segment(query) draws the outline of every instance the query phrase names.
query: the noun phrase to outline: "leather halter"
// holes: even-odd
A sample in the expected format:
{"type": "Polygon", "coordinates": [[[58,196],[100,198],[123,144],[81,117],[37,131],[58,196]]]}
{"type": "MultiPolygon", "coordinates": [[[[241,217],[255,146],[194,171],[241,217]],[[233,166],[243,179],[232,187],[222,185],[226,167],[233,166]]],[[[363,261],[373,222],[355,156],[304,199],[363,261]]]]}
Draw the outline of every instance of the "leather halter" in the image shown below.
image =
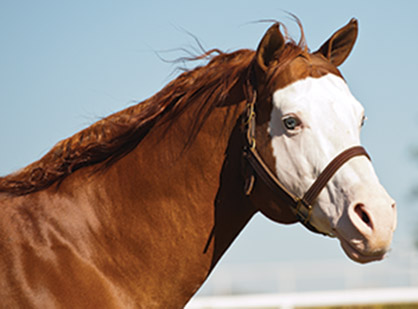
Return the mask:
{"type": "Polygon", "coordinates": [[[322,190],[341,166],[351,159],[357,156],[366,156],[370,161],[370,157],[362,146],[356,146],[346,149],[338,155],[329,163],[302,197],[298,197],[285,188],[263,160],[257,151],[256,146],[255,128],[256,126],[256,116],[255,112],[256,92],[254,91],[252,101],[247,103],[247,115],[245,123],[246,134],[245,135],[245,143],[243,151],[243,156],[251,168],[250,176],[246,180],[246,194],[250,195],[254,184],[255,178],[259,178],[271,191],[279,203],[283,203],[291,207],[298,220],[310,230],[314,232],[330,236],[334,236],[317,230],[310,222],[313,209],[313,205],[322,190]]]}

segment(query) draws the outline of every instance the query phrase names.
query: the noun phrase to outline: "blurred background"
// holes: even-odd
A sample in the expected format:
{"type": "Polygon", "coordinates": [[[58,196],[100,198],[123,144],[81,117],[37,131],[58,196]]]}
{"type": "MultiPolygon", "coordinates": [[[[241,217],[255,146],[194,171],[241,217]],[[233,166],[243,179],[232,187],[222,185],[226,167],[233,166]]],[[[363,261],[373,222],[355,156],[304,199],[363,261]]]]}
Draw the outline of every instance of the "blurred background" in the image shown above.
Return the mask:
{"type": "Polygon", "coordinates": [[[399,221],[391,252],[384,261],[367,265],[356,265],[343,254],[337,241],[313,234],[299,225],[285,226],[276,224],[258,214],[237,239],[198,294],[215,295],[253,293],[294,292],[320,290],[418,286],[418,104],[417,100],[418,78],[418,20],[416,16],[418,2],[405,0],[391,1],[303,1],[297,0],[259,1],[115,1],[108,0],[94,1],[21,1],[1,0],[0,5],[0,175],[8,174],[38,159],[56,143],[105,116],[148,98],[179,74],[178,64],[166,62],[187,55],[183,49],[197,52],[197,44],[189,33],[198,38],[206,50],[215,47],[225,51],[247,48],[255,49],[270,23],[256,22],[270,18],[284,22],[296,40],[300,34],[298,28],[286,12],[294,13],[302,21],[309,47],[313,52],[334,32],[354,17],[358,18],[360,30],[357,43],[351,55],[341,69],[353,93],[365,107],[368,120],[363,130],[362,140],[372,157],[375,168],[384,186],[397,201],[399,221]]]}

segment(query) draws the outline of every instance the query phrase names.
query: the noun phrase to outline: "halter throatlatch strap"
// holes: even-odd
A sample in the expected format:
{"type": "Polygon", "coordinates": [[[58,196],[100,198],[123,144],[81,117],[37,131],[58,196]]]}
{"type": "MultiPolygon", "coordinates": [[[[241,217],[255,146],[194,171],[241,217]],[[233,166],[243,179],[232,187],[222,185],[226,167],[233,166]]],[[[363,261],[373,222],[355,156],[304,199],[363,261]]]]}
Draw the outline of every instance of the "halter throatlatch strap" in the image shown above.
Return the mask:
{"type": "Polygon", "coordinates": [[[369,156],[365,149],[361,146],[356,146],[349,148],[342,152],[333,159],[320,174],[315,181],[301,198],[294,195],[282,185],[275,175],[265,163],[259,154],[256,149],[255,128],[256,127],[254,105],[256,100],[254,94],[252,102],[247,104],[247,118],[244,124],[246,128],[245,139],[245,144],[243,152],[243,156],[249,164],[252,171],[248,171],[248,164],[245,168],[245,175],[247,184],[245,190],[247,195],[251,194],[256,176],[268,187],[278,201],[286,204],[291,207],[299,221],[303,224],[310,230],[314,232],[324,234],[310,224],[310,219],[312,214],[313,206],[317,198],[323,189],[332,177],[338,170],[344,164],[351,159],[358,156],[365,156],[370,160],[369,156]]]}

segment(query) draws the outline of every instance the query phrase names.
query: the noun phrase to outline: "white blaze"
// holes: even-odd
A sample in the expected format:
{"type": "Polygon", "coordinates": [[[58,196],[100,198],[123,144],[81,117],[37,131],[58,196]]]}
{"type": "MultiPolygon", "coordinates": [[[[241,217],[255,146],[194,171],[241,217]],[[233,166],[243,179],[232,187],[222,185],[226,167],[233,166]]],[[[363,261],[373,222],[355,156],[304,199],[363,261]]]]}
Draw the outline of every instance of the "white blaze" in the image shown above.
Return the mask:
{"type": "MultiPolygon", "coordinates": [[[[279,179],[288,189],[298,196],[302,196],[330,161],[347,148],[360,144],[360,132],[362,120],[364,116],[364,110],[360,103],[354,98],[344,80],[333,74],[328,74],[318,78],[309,77],[295,82],[282,89],[276,91],[273,95],[273,107],[269,129],[272,139],[273,153],[276,159],[276,172],[279,179]],[[296,117],[301,124],[294,129],[288,130],[282,120],[288,117],[296,117]]],[[[379,182],[370,161],[366,157],[362,156],[352,159],[340,168],[320,195],[314,207],[311,223],[320,230],[324,232],[335,232],[354,246],[365,247],[371,242],[363,243],[366,231],[369,227],[362,229],[360,219],[352,215],[354,205],[366,205],[366,213],[373,217],[373,224],[380,224],[385,225],[382,229],[390,230],[390,236],[386,235],[380,237],[390,238],[395,225],[393,215],[385,219],[387,213],[376,208],[391,207],[394,203],[379,182]]],[[[381,239],[375,242],[382,243],[381,239]]],[[[357,206],[356,211],[361,211],[357,206]]]]}

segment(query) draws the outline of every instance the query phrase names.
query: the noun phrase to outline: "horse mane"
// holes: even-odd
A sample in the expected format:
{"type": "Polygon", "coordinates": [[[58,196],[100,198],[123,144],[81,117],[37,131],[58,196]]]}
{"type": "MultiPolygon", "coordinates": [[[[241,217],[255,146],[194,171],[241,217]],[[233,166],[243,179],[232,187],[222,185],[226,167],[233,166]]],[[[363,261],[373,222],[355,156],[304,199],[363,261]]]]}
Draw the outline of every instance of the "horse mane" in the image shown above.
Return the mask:
{"type": "MultiPolygon", "coordinates": [[[[231,90],[242,81],[244,94],[249,93],[247,88],[252,86],[248,81],[252,70],[255,52],[253,50],[243,49],[230,53],[225,53],[215,49],[193,59],[210,58],[209,64],[184,72],[153,96],[142,102],[111,115],[99,121],[70,137],[59,142],[39,160],[16,172],[4,177],[0,177],[0,191],[13,195],[24,195],[41,190],[61,181],[67,176],[81,168],[104,162],[106,168],[133,150],[156,124],[162,121],[171,123],[190,106],[197,106],[197,112],[189,138],[190,142],[196,136],[205,121],[216,107],[221,105],[226,101],[231,90]]],[[[306,51],[302,30],[302,37],[299,43],[287,38],[285,57],[281,57],[277,67],[270,73],[273,77],[287,61],[306,51]]]]}

